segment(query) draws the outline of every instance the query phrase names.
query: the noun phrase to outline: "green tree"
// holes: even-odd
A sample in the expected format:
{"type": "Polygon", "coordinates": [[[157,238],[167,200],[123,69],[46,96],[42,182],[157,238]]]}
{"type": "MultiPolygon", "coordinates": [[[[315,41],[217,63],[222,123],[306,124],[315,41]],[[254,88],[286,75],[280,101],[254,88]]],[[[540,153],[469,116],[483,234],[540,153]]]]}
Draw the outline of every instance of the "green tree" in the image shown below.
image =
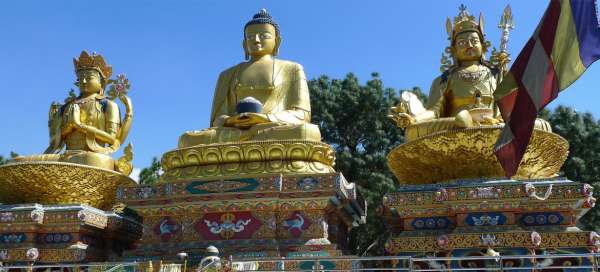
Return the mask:
{"type": "MultiPolygon", "coordinates": [[[[11,159],[2,156],[1,154],[0,156],[0,165],[6,164],[11,159]]],[[[16,156],[20,156],[18,154],[13,151],[10,152],[10,157],[13,158],[18,157],[16,156]]]]}
{"type": "Polygon", "coordinates": [[[148,167],[144,168],[140,171],[139,178],[139,182],[140,184],[149,185],[156,183],[158,179],[159,179],[162,172],[162,170],[160,162],[157,158],[158,157],[153,157],[152,160],[151,165],[148,167]]]}
{"type": "MultiPolygon", "coordinates": [[[[570,145],[568,158],[561,170],[561,175],[573,180],[594,185],[596,193],[600,191],[600,122],[590,113],[580,113],[569,107],[559,106],[552,111],[545,111],[541,116],[549,121],[554,132],[568,140],[570,145]]],[[[600,231],[600,205],[597,205],[582,218],[581,223],[586,229],[600,231]]]]}
{"type": "MultiPolygon", "coordinates": [[[[367,217],[367,223],[353,230],[350,237],[350,246],[354,254],[362,254],[371,246],[368,254],[382,254],[383,243],[387,238],[388,233],[380,217],[375,211],[382,203],[382,197],[387,193],[395,190],[395,179],[387,165],[387,155],[391,149],[403,142],[403,133],[387,117],[389,108],[398,103],[398,94],[393,88],[385,88],[377,73],[373,73],[372,78],[362,86],[353,74],[349,74],[342,80],[334,79],[324,76],[309,81],[309,87],[311,94],[312,122],[320,126],[323,141],[331,145],[336,151],[336,170],[341,172],[350,181],[356,183],[362,196],[366,199],[369,211],[367,217]]],[[[418,88],[411,90],[423,95],[418,88]]]]}

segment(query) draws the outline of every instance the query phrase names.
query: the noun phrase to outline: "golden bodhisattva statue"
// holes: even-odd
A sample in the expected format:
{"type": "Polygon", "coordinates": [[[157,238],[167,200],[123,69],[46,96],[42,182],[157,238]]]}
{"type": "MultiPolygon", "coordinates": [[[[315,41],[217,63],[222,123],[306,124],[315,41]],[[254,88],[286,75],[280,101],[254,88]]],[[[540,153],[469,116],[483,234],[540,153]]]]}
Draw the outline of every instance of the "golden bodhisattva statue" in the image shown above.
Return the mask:
{"type": "MultiPolygon", "coordinates": [[[[442,74],[433,81],[426,107],[412,92],[402,92],[400,104],[391,108],[390,118],[400,127],[404,129],[407,143],[393,150],[388,157],[389,164],[401,182],[408,183],[430,182],[464,178],[491,176],[501,177],[503,172],[491,150],[504,123],[494,100],[494,92],[501,81],[510,61],[507,49],[508,33],[513,27],[510,7],[506,8],[498,26],[503,30],[500,49],[492,51],[490,61],[485,57],[491,45],[485,38],[483,27],[483,15],[477,20],[467,12],[465,5],[461,5],[458,16],[452,20],[448,18],[445,24],[450,43],[442,57],[442,74]]],[[[542,145],[542,140],[552,142],[558,150],[563,150],[566,142],[551,132],[550,124],[538,118],[535,125],[536,131],[533,138],[531,152],[525,155],[524,164],[517,176],[530,178],[552,176],[556,174],[567,155],[560,152],[549,153],[546,149],[536,149],[536,144],[542,145]],[[537,159],[545,157],[543,161],[537,159]]]]}
{"type": "Polygon", "coordinates": [[[503,68],[508,61],[508,53],[492,55],[495,63],[488,62],[485,56],[491,43],[485,40],[483,29],[483,17],[479,16],[479,23],[476,22],[474,17],[467,12],[466,7],[462,6],[458,15],[454,20],[454,24],[448,17],[446,27],[451,45],[446,50],[447,55],[443,55],[441,68],[442,74],[434,80],[431,86],[427,106],[424,108],[413,93],[402,93],[401,103],[396,107],[392,109],[392,117],[400,127],[407,128],[407,136],[411,139],[454,127],[471,127],[479,125],[494,125],[502,121],[493,97],[493,93],[502,77],[503,68]]]}
{"type": "Polygon", "coordinates": [[[108,155],[118,150],[121,144],[127,137],[131,126],[132,116],[132,107],[130,99],[127,95],[128,81],[123,75],[119,75],[116,81],[109,80],[112,74],[112,67],[105,62],[102,56],[94,54],[90,55],[84,50],[78,59],[74,59],[74,63],[77,80],[75,84],[79,87],[80,93],[77,97],[73,93],[65,100],[65,104],[52,103],[49,114],[50,145],[46,150],[44,155],[37,155],[26,157],[17,157],[14,161],[60,161],[78,163],[112,170],[116,168],[124,172],[131,171],[127,165],[116,165],[112,158],[108,155]],[[122,101],[126,110],[125,117],[122,121],[118,105],[113,100],[118,97],[122,101]],[[109,83],[113,83],[109,98],[104,95],[105,88],[109,83]]]}
{"type": "MultiPolygon", "coordinates": [[[[209,159],[201,154],[199,159],[188,159],[189,155],[171,152],[163,155],[163,165],[167,170],[175,167],[214,164],[239,163],[265,161],[275,158],[280,161],[294,158],[301,161],[306,158],[313,156],[314,146],[327,146],[320,143],[321,137],[318,126],[310,123],[310,100],[306,78],[302,65],[293,62],[281,60],[276,58],[282,40],[279,26],[264,9],[259,12],[245,25],[243,45],[246,60],[222,72],[218,79],[214,93],[210,123],[211,127],[207,129],[186,132],[179,137],[178,148],[189,153],[193,149],[201,153],[216,149],[225,152],[226,148],[222,145],[234,145],[242,149],[258,145],[262,151],[255,153],[241,153],[235,155],[229,151],[209,159]],[[306,148],[295,148],[296,155],[290,154],[291,143],[303,143],[306,148]]],[[[283,166],[274,166],[268,172],[275,171],[283,166]]],[[[319,156],[325,156],[324,152],[318,151],[319,156]]],[[[328,148],[326,156],[331,156],[328,148]]],[[[238,170],[230,172],[239,174],[238,170]]],[[[333,170],[328,166],[327,171],[333,170]]],[[[263,170],[270,167],[263,166],[263,170]]],[[[167,171],[167,177],[171,173],[167,171]]]]}
{"type": "Polygon", "coordinates": [[[127,95],[129,83],[124,75],[119,75],[115,80],[111,79],[112,67],[106,63],[102,56],[83,51],[78,59],[74,59],[74,63],[77,80],[75,84],[80,91],[78,96],[72,90],[64,104],[52,103],[49,114],[50,145],[42,155],[18,156],[12,159],[7,165],[0,167],[0,185],[7,188],[24,187],[22,194],[0,189],[0,202],[39,202],[45,204],[86,203],[97,207],[103,207],[111,204],[115,197],[116,186],[134,182],[128,176],[132,170],[132,148],[130,144],[125,148],[123,156],[116,161],[109,155],[118,150],[127,137],[131,126],[132,118],[132,107],[130,99],[127,95]],[[126,111],[122,120],[119,107],[115,102],[116,97],[122,102],[126,111]],[[105,96],[105,91],[109,87],[108,96],[105,96]]]}

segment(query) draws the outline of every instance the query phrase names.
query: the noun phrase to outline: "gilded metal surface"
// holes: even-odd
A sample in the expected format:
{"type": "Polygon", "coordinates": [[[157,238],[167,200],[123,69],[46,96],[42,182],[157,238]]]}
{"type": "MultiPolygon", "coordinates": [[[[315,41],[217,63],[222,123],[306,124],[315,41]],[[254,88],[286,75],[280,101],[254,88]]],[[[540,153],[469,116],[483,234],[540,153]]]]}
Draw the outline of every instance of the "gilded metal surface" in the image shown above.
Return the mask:
{"type": "MultiPolygon", "coordinates": [[[[429,135],[401,145],[397,147],[388,154],[388,164],[398,179],[399,183],[410,184],[437,183],[457,179],[462,179],[486,177],[503,177],[504,173],[493,152],[492,148],[502,128],[501,126],[460,129],[454,129],[429,135]]],[[[534,130],[529,146],[525,154],[515,178],[546,178],[556,176],[568,155],[568,142],[558,135],[540,130],[534,130]]]]}
{"type": "Polygon", "coordinates": [[[174,150],[164,154],[161,163],[164,170],[169,170],[182,167],[208,165],[233,163],[292,160],[312,162],[319,162],[332,167],[335,161],[335,152],[329,145],[319,142],[286,140],[288,141],[275,141],[256,141],[225,144],[202,145],[174,150]]]}
{"type": "Polygon", "coordinates": [[[83,51],[78,59],[73,59],[78,81],[74,84],[80,89],[79,95],[75,95],[73,89],[63,104],[54,101],[50,107],[48,124],[50,133],[50,143],[43,155],[34,155],[14,158],[14,162],[41,161],[56,161],[74,163],[98,167],[103,169],[121,171],[127,175],[130,168],[132,152],[131,147],[124,157],[117,162],[107,155],[116,151],[127,138],[131,125],[133,116],[131,101],[127,95],[130,85],[125,75],[118,75],[116,79],[110,79],[112,72],[112,66],[108,65],[102,56],[83,51]],[[126,110],[124,118],[122,120],[119,107],[115,101],[117,97],[122,102],[126,110]],[[108,97],[103,94],[108,86],[109,88],[108,97]]]}
{"type": "MultiPolygon", "coordinates": [[[[448,248],[453,249],[461,249],[486,248],[487,246],[482,243],[482,237],[489,235],[494,239],[495,243],[494,248],[513,248],[518,247],[533,248],[531,240],[531,231],[497,232],[490,232],[455,234],[448,234],[449,242],[448,248]]],[[[386,251],[392,254],[398,254],[404,252],[429,252],[443,250],[438,245],[438,236],[427,236],[425,237],[393,237],[388,240],[385,245],[386,251]]],[[[589,247],[589,243],[590,231],[574,231],[572,232],[539,232],[542,238],[539,248],[558,248],[589,247]]]]}
{"type": "Polygon", "coordinates": [[[199,145],[175,150],[165,153],[162,158],[162,164],[165,172],[161,179],[163,181],[171,181],[191,179],[222,177],[226,178],[253,177],[268,174],[296,174],[319,173],[331,173],[335,172],[332,166],[335,161],[335,151],[328,145],[320,142],[288,140],[272,140],[270,141],[254,141],[223,144],[199,145]]]}
{"type": "Polygon", "coordinates": [[[114,203],[116,190],[119,186],[135,184],[133,180],[121,173],[95,167],[78,164],[61,162],[21,162],[0,166],[0,203],[32,203],[55,204],[84,203],[94,207],[103,208],[108,208],[114,203]]]}
{"type": "Polygon", "coordinates": [[[243,141],[268,140],[291,140],[289,139],[320,141],[321,137],[318,126],[310,123],[310,114],[311,110],[308,87],[303,67],[297,63],[276,58],[281,41],[280,31],[267,11],[254,15],[261,19],[245,27],[243,45],[247,61],[242,62],[222,72],[218,78],[214,94],[210,123],[211,127],[207,129],[187,132],[182,135],[179,140],[179,147],[187,147],[202,144],[227,143],[243,141]],[[237,112],[237,104],[243,101],[247,101],[251,96],[253,100],[258,100],[262,106],[260,112],[237,112]]]}
{"type": "Polygon", "coordinates": [[[166,171],[161,177],[160,182],[168,182],[195,179],[233,178],[251,178],[262,175],[281,174],[317,174],[334,173],[335,171],[331,166],[319,162],[301,161],[265,161],[242,163],[234,163],[198,166],[193,166],[182,168],[177,168],[166,171]]]}

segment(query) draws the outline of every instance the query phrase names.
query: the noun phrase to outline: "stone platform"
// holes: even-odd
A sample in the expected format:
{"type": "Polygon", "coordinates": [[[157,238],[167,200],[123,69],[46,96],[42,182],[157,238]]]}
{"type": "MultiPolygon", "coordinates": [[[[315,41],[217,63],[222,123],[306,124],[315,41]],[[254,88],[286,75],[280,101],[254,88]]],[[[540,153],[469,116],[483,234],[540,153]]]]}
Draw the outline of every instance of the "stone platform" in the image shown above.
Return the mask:
{"type": "Polygon", "coordinates": [[[0,205],[0,261],[14,264],[34,261],[38,263],[74,263],[118,260],[118,256],[125,250],[130,248],[135,241],[139,239],[142,233],[142,226],[139,222],[140,218],[130,211],[116,209],[116,212],[107,212],[85,205],[55,205],[23,204],[21,205],[0,205]]]}
{"type": "Polygon", "coordinates": [[[232,255],[237,258],[268,257],[337,256],[341,255],[346,246],[347,233],[352,227],[364,222],[366,209],[364,200],[360,197],[353,183],[348,183],[340,172],[331,174],[289,175],[273,174],[250,178],[229,179],[225,178],[209,178],[184,181],[168,182],[152,186],[131,186],[118,188],[117,199],[143,216],[146,231],[135,249],[125,251],[125,259],[148,257],[168,259],[180,252],[188,253],[191,259],[200,257],[207,246],[212,245],[218,248],[222,256],[232,255]]]}
{"type": "Polygon", "coordinates": [[[504,255],[567,254],[596,252],[600,244],[600,236],[594,232],[580,230],[575,226],[578,219],[596,204],[591,186],[561,178],[537,180],[477,180],[457,181],[443,184],[409,185],[399,187],[397,191],[384,196],[382,213],[394,233],[385,245],[388,254],[404,256],[435,256],[440,257],[485,256],[490,254],[489,249],[504,255]]]}

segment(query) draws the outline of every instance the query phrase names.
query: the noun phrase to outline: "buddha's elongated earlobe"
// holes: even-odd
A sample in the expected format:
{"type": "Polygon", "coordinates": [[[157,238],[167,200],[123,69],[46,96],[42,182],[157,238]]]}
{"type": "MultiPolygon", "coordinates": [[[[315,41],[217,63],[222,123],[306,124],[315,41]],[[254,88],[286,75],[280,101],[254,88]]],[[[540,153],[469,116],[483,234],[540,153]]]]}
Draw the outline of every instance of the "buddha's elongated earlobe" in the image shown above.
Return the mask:
{"type": "Polygon", "coordinates": [[[247,48],[247,46],[246,39],[244,39],[242,43],[242,45],[243,47],[245,60],[249,60],[250,57],[249,52],[247,48]]]}
{"type": "Polygon", "coordinates": [[[279,35],[276,38],[275,45],[273,51],[273,56],[277,56],[279,52],[279,48],[281,44],[282,39],[281,38],[279,35]]]}

